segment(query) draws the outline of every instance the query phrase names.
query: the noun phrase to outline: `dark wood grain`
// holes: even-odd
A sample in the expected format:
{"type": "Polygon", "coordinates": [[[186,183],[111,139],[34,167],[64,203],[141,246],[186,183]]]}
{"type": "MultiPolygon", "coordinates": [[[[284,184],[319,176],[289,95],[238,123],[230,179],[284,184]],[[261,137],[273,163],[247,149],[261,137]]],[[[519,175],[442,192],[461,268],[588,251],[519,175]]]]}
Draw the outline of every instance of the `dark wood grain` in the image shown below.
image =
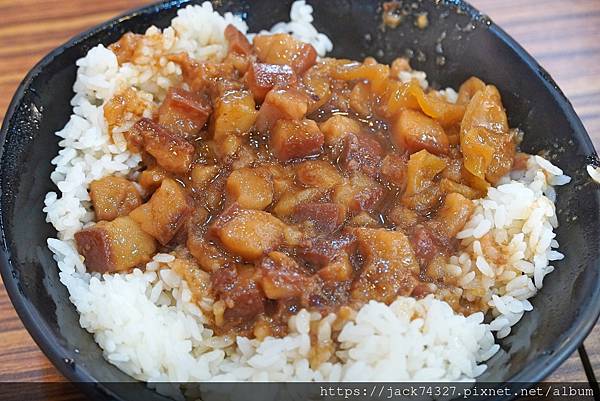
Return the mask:
{"type": "MultiPolygon", "coordinates": [[[[529,51],[550,73],[572,102],[597,147],[600,145],[600,2],[596,0],[472,0],[473,5],[485,12],[529,51]]],[[[14,90],[26,73],[42,56],[77,33],[131,8],[148,2],[141,0],[90,1],[86,0],[0,0],[0,118],[3,117],[14,90]]],[[[61,381],[65,380],[44,356],[23,327],[14,310],[0,280],[0,381],[61,381]]],[[[549,379],[559,381],[586,381],[580,359],[574,353],[549,379]]],[[[598,375],[600,371],[600,326],[597,326],[585,342],[591,361],[598,375]]],[[[49,399],[73,399],[73,389],[64,394],[48,394],[49,399]]]]}

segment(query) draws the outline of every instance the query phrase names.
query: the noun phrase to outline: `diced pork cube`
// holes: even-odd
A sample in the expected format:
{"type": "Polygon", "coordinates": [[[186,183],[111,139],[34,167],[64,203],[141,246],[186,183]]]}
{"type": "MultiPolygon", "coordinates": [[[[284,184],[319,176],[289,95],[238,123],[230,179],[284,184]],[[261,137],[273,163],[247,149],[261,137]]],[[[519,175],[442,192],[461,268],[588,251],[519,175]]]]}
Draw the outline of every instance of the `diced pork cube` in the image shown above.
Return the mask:
{"type": "Polygon", "coordinates": [[[319,232],[325,234],[331,234],[340,228],[344,221],[346,214],[344,208],[337,204],[333,203],[306,203],[296,206],[292,218],[295,222],[300,223],[308,222],[319,232]]]}
{"type": "Polygon", "coordinates": [[[90,182],[90,195],[97,221],[103,220],[110,221],[118,217],[126,215],[141,204],[141,196],[132,182],[122,177],[114,176],[108,176],[97,180],[90,182]]]}
{"type": "Polygon", "coordinates": [[[366,134],[360,134],[348,133],[343,140],[343,149],[339,161],[343,169],[351,173],[359,171],[370,177],[375,177],[379,170],[379,165],[383,156],[383,148],[377,140],[366,134]]]}
{"type": "Polygon", "coordinates": [[[312,120],[305,119],[301,121],[291,120],[278,120],[274,127],[270,142],[272,152],[280,161],[284,162],[294,159],[317,155],[322,151],[322,147],[324,142],[324,138],[316,123],[312,120]]]}
{"type": "Polygon", "coordinates": [[[222,328],[225,332],[230,329],[248,324],[252,324],[257,316],[265,311],[265,306],[266,298],[255,278],[255,269],[251,266],[231,266],[222,268],[211,274],[211,282],[213,290],[217,299],[223,301],[225,309],[221,319],[216,319],[216,324],[222,328]]]}
{"type": "Polygon", "coordinates": [[[211,106],[208,99],[200,95],[181,88],[170,88],[165,98],[158,111],[159,123],[168,129],[185,137],[194,137],[204,126],[212,110],[211,106]]]}
{"type": "Polygon", "coordinates": [[[165,245],[170,242],[189,217],[192,210],[189,204],[187,196],[183,187],[174,180],[167,178],[162,183],[160,187],[152,196],[149,201],[135,209],[130,213],[130,217],[140,224],[143,230],[158,240],[161,244],[165,245]]]}
{"type": "Polygon", "coordinates": [[[250,67],[245,77],[248,87],[252,93],[256,102],[261,103],[265,98],[268,92],[275,87],[286,87],[295,84],[297,80],[296,75],[290,66],[284,65],[257,63],[253,63],[250,67]]]}
{"type": "Polygon", "coordinates": [[[254,99],[250,92],[242,90],[243,91],[227,91],[216,100],[213,114],[211,117],[211,125],[215,140],[218,142],[229,135],[239,135],[247,133],[252,127],[255,122],[257,114],[254,99]]]}
{"type": "Polygon", "coordinates": [[[359,174],[353,176],[348,180],[342,184],[335,187],[333,191],[332,200],[339,204],[351,213],[358,213],[364,211],[371,211],[375,209],[383,198],[385,194],[383,187],[371,178],[359,174]]]}
{"type": "Polygon", "coordinates": [[[138,223],[128,216],[118,217],[110,222],[102,221],[91,227],[82,230],[74,234],[78,252],[84,257],[86,266],[88,270],[102,273],[107,272],[124,271],[146,263],[150,260],[156,251],[156,243],[153,237],[144,232],[138,223]]]}
{"type": "Polygon", "coordinates": [[[296,261],[285,254],[281,252],[272,252],[260,262],[259,272],[260,282],[263,290],[267,298],[276,300],[296,297],[300,297],[307,289],[310,285],[310,276],[300,268],[296,261]]]}
{"type": "Polygon", "coordinates": [[[308,187],[312,187],[326,189],[330,189],[337,185],[342,183],[343,178],[336,168],[329,162],[321,160],[309,160],[295,165],[296,175],[299,182],[308,187]]]}
{"type": "Polygon", "coordinates": [[[300,254],[301,257],[308,262],[320,267],[325,266],[334,260],[341,251],[350,255],[355,252],[356,244],[356,237],[351,233],[345,233],[334,238],[328,237],[321,237],[313,239],[307,247],[301,249],[300,254]]]}
{"type": "Polygon", "coordinates": [[[269,206],[273,200],[273,184],[267,171],[259,168],[242,168],[232,172],[227,179],[226,188],[228,199],[238,204],[241,208],[250,209],[262,210],[269,206]]]}
{"type": "Polygon", "coordinates": [[[272,35],[259,35],[255,36],[253,41],[254,49],[260,61],[265,63],[276,64],[283,64],[291,66],[297,74],[301,74],[316,63],[317,54],[313,46],[302,42],[294,38],[290,35],[281,33],[272,35]]]}
{"type": "Polygon", "coordinates": [[[193,161],[195,150],[193,145],[177,134],[146,118],[143,118],[134,125],[134,130],[140,132],[142,137],[145,151],[154,157],[157,163],[166,170],[178,174],[183,174],[187,173],[193,161]]]}
{"type": "Polygon", "coordinates": [[[351,118],[341,115],[334,115],[324,122],[320,124],[320,128],[325,137],[325,143],[328,145],[334,145],[340,142],[344,137],[350,133],[357,134],[361,132],[361,126],[359,122],[351,118]]]}
{"type": "Polygon", "coordinates": [[[308,108],[308,99],[305,94],[293,88],[275,88],[267,93],[264,101],[258,113],[256,121],[256,126],[257,130],[263,133],[269,132],[279,120],[283,119],[294,120],[300,120],[306,115],[308,108]]]}
{"type": "Polygon", "coordinates": [[[252,52],[252,46],[247,39],[244,34],[237,29],[234,25],[230,24],[226,28],[224,34],[229,46],[229,52],[231,52],[243,55],[250,55],[252,52]]]}
{"type": "Polygon", "coordinates": [[[248,260],[256,260],[275,249],[283,243],[285,224],[269,213],[256,210],[236,209],[237,205],[232,205],[231,209],[224,212],[210,228],[210,232],[218,238],[225,247],[231,252],[248,260]]]}
{"type": "Polygon", "coordinates": [[[359,228],[355,230],[358,241],[359,250],[364,259],[364,265],[359,276],[352,284],[352,298],[362,302],[373,300],[388,303],[393,302],[397,296],[401,295],[405,296],[410,295],[419,282],[415,277],[419,272],[419,267],[413,251],[406,235],[401,232],[382,229],[359,228]]]}

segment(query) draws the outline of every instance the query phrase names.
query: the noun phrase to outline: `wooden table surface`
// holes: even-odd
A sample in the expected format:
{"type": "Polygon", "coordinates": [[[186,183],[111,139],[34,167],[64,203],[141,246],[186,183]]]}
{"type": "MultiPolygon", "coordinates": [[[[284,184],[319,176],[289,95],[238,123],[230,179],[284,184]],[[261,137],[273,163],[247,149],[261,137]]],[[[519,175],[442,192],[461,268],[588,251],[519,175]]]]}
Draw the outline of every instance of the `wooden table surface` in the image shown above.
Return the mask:
{"type": "MultiPolygon", "coordinates": [[[[600,149],[600,0],[471,0],[472,4],[486,13],[529,51],[550,73],[572,102],[598,149],[600,149]]],[[[2,18],[0,25],[0,119],[2,119],[15,89],[28,70],[45,54],[77,33],[129,9],[148,3],[143,0],[120,0],[100,1],[78,0],[0,0],[0,14],[2,18]]],[[[65,380],[40,351],[20,322],[0,280],[0,381],[61,381],[65,380]]],[[[549,379],[555,381],[586,381],[580,358],[575,352],[549,379]]],[[[584,342],[597,376],[600,376],[600,324],[584,342]]]]}

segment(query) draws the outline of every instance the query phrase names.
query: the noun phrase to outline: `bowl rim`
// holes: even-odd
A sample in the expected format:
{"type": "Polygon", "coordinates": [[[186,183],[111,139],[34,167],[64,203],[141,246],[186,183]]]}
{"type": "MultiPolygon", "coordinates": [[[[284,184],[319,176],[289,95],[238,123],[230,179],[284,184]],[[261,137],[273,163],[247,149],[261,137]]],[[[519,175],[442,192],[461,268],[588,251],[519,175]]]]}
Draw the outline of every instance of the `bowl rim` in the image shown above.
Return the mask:
{"type": "MultiPolygon", "coordinates": [[[[65,348],[59,343],[43,320],[38,319],[36,308],[19,292],[19,283],[13,270],[10,255],[10,250],[6,241],[1,202],[0,205],[0,232],[1,236],[0,261],[0,273],[3,279],[4,285],[16,311],[25,328],[45,355],[64,376],[74,383],[82,382],[97,383],[92,387],[95,394],[104,396],[112,392],[93,377],[87,369],[77,368],[73,369],[65,357],[65,348]]],[[[19,84],[7,109],[0,131],[0,159],[4,156],[6,140],[10,126],[9,122],[23,99],[25,93],[35,78],[51,63],[67,49],[78,46],[84,41],[103,31],[143,14],[151,15],[163,11],[201,2],[190,0],[167,0],[161,2],[132,9],[99,24],[71,38],[51,51],[35,64],[19,84]]],[[[574,322],[563,334],[567,334],[562,341],[554,343],[553,352],[541,352],[523,369],[509,378],[506,382],[517,382],[532,383],[541,381],[551,373],[578,348],[594,326],[600,315],[600,302],[589,302],[586,308],[581,310],[574,322]]],[[[500,27],[486,16],[486,27],[515,53],[536,75],[542,79],[547,90],[551,92],[563,113],[571,124],[574,132],[578,132],[583,146],[593,150],[595,156],[593,143],[571,103],[548,73],[528,52],[500,27]]],[[[442,0],[444,5],[457,7],[468,12],[473,19],[485,16],[474,7],[464,0],[442,0]]],[[[600,276],[590,297],[594,299],[600,299],[600,276]]],[[[600,268],[600,261],[594,261],[595,266],[600,268]]],[[[596,192],[596,196],[600,204],[600,193],[596,192]]],[[[84,390],[91,390],[88,385],[84,390]]]]}

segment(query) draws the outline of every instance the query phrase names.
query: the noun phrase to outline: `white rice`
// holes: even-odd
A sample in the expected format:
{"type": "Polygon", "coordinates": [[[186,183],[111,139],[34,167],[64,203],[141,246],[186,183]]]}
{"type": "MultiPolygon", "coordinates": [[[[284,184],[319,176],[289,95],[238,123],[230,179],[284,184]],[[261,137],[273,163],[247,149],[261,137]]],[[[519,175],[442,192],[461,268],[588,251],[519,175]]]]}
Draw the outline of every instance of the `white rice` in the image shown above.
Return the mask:
{"type": "MultiPolygon", "coordinates": [[[[87,273],[82,258],[75,249],[73,238],[75,232],[94,221],[87,189],[90,181],[112,174],[127,175],[139,165],[140,157],[127,151],[123,132],[143,115],[150,115],[160,102],[168,87],[181,81],[181,68],[165,58],[169,54],[185,51],[195,59],[221,59],[228,50],[222,31],[229,22],[246,34],[247,26],[238,16],[214,13],[210,2],[180,9],[170,26],[162,31],[152,26],[145,33],[143,51],[130,63],[119,65],[116,56],[100,44],[78,61],[71,119],[57,135],[61,137],[59,154],[52,162],[56,167],[51,178],[60,191],[47,193],[44,211],[58,233],[58,239],[48,238],[48,243],[60,270],[60,277],[80,315],[80,325],[92,334],[108,361],[135,378],[151,382],[168,382],[249,380],[253,381],[366,380],[410,381],[471,380],[486,369],[484,362],[499,350],[491,331],[502,337],[532,306],[527,300],[541,288],[543,277],[554,269],[548,262],[562,258],[552,230],[557,224],[551,185],[568,181],[561,171],[540,157],[531,158],[526,172],[504,180],[499,187],[490,189],[487,197],[476,201],[476,212],[459,235],[464,252],[452,257],[448,268],[464,288],[464,296],[476,300],[476,288],[487,288],[486,300],[495,315],[491,324],[484,324],[482,312],[466,317],[454,312],[447,303],[430,296],[422,300],[401,297],[389,306],[372,301],[341,323],[335,315],[323,316],[303,310],[289,320],[289,334],[283,338],[267,338],[263,341],[215,336],[207,324],[213,300],[208,298],[194,304],[187,283],[169,266],[176,261],[174,255],[158,254],[145,267],[128,274],[109,274],[87,273]],[[132,86],[146,107],[141,116],[130,114],[122,126],[113,128],[111,141],[102,106],[117,93],[132,86]],[[502,264],[488,253],[496,246],[503,246],[508,255],[502,264]],[[313,369],[310,365],[311,347],[325,362],[313,369]],[[482,247],[481,241],[491,239],[492,246],[482,247]]],[[[312,7],[298,0],[291,8],[290,22],[275,24],[272,32],[288,32],[313,44],[321,57],[332,49],[331,41],[312,27],[312,7]]],[[[416,79],[427,88],[425,73],[413,72],[401,79],[416,79]]],[[[448,88],[441,93],[450,101],[456,101],[456,91],[448,88]]]]}
{"type": "Polygon", "coordinates": [[[586,168],[588,174],[596,183],[600,183],[600,168],[592,165],[587,165],[586,168]]]}
{"type": "Polygon", "coordinates": [[[492,322],[491,329],[497,332],[497,337],[502,338],[510,333],[510,327],[520,320],[524,311],[531,310],[531,305],[527,299],[533,296],[542,288],[544,277],[555,269],[549,263],[563,258],[562,254],[554,249],[558,247],[553,230],[558,224],[554,202],[555,194],[551,184],[567,184],[570,180],[560,169],[539,156],[530,156],[526,171],[512,173],[512,177],[505,177],[496,188],[490,188],[487,197],[474,201],[476,205],[475,212],[457,236],[464,251],[450,259],[451,268],[460,267],[462,274],[463,297],[471,301],[483,301],[490,306],[496,319],[492,322]],[[480,296],[482,287],[485,294],[480,296]],[[473,264],[478,269],[473,271],[473,264]],[[483,239],[487,245],[482,246],[483,239]]]}

